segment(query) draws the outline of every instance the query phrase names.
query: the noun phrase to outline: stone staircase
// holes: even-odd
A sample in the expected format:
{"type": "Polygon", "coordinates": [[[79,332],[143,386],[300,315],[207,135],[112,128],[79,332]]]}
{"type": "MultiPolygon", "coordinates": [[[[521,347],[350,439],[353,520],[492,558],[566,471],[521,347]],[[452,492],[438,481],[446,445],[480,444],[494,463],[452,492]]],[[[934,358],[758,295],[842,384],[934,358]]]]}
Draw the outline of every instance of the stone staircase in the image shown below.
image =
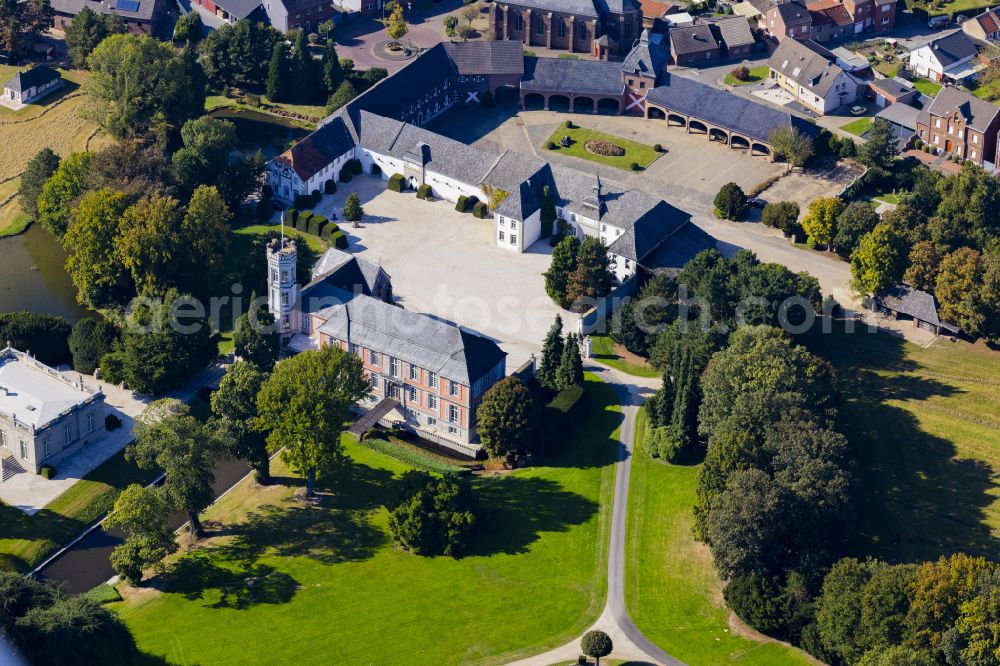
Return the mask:
{"type": "Polygon", "coordinates": [[[24,468],[18,462],[13,455],[9,454],[0,457],[0,483],[5,482],[12,477],[17,474],[25,472],[24,468]]]}

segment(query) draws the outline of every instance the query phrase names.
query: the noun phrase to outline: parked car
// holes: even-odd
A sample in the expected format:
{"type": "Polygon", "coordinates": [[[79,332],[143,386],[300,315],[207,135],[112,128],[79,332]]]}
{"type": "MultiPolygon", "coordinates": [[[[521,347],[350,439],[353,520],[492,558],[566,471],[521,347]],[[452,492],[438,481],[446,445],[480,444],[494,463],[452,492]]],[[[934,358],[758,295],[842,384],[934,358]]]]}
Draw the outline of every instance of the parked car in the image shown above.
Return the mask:
{"type": "Polygon", "coordinates": [[[949,25],[951,21],[950,17],[946,15],[941,15],[931,18],[928,22],[928,27],[932,29],[938,29],[943,28],[949,25]]]}
{"type": "Polygon", "coordinates": [[[766,206],[768,202],[764,199],[759,197],[752,197],[748,202],[751,207],[755,208],[762,209],[766,206]]]}
{"type": "Polygon", "coordinates": [[[850,108],[850,112],[852,115],[859,116],[864,115],[867,111],[866,107],[859,105],[855,105],[850,108]]]}

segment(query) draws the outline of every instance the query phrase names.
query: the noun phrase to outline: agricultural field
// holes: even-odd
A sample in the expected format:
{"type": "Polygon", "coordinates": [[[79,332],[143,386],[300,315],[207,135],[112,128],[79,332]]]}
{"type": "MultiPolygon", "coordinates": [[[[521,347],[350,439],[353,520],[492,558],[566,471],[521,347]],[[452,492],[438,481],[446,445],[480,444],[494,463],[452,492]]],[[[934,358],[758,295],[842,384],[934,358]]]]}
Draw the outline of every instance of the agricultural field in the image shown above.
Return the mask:
{"type": "Polygon", "coordinates": [[[168,564],[168,570],[139,589],[119,586],[126,601],[113,605],[132,631],[141,650],[159,663],[217,662],[239,650],[242,663],[311,662],[336,654],[336,662],[392,664],[498,664],[570,641],[596,619],[604,604],[607,580],[607,543],[621,412],[613,389],[589,375],[586,384],[594,408],[559,457],[528,468],[472,481],[489,523],[476,537],[472,552],[461,558],[416,556],[395,547],[388,532],[385,504],[399,475],[410,469],[405,463],[345,440],[351,464],[325,482],[320,503],[310,506],[293,497],[303,482],[279,462],[272,463],[277,483],[264,489],[246,482],[205,512],[210,539],[168,564]],[[250,576],[266,582],[250,592],[244,583],[250,576]]]}

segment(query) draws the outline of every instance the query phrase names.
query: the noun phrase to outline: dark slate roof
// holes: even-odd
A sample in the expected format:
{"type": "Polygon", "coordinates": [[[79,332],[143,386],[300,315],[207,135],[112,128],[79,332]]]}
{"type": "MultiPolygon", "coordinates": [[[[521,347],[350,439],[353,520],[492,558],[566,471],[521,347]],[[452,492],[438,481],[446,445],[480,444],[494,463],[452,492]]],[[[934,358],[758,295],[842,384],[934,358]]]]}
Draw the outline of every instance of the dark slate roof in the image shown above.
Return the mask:
{"type": "Polygon", "coordinates": [[[894,124],[908,129],[915,133],[917,126],[917,120],[922,110],[904,103],[896,103],[887,106],[875,115],[876,118],[882,118],[894,124]]]}
{"type": "Polygon", "coordinates": [[[548,12],[556,12],[572,14],[579,16],[597,18],[599,15],[598,9],[592,0],[512,0],[508,3],[512,6],[542,10],[548,12]]]}
{"type": "MultiPolygon", "coordinates": [[[[807,8],[802,4],[793,0],[792,2],[785,2],[775,5],[778,13],[786,26],[805,22],[811,24],[811,17],[807,8]]],[[[791,40],[783,40],[783,42],[791,40]]]]}
{"type": "Polygon", "coordinates": [[[609,252],[627,259],[640,262],[669,238],[690,222],[690,215],[661,200],[635,220],[633,224],[627,227],[622,235],[616,238],[609,247],[609,252]]]}
{"type": "Polygon", "coordinates": [[[60,74],[56,71],[44,65],[38,65],[26,71],[17,73],[2,86],[6,89],[10,89],[16,92],[20,93],[35,87],[41,86],[60,78],[60,74]]]}
{"type": "Polygon", "coordinates": [[[817,132],[815,125],[793,115],[756,102],[752,100],[685,77],[668,75],[665,84],[650,90],[646,96],[647,101],[674,111],[700,119],[722,128],[737,132],[757,141],[768,142],[770,133],[776,128],[792,126],[806,134],[813,135],[817,132]]]}
{"type": "Polygon", "coordinates": [[[719,47],[709,25],[705,24],[694,24],[696,25],[674,27],[669,30],[669,38],[672,52],[676,55],[681,55],[705,52],[719,47]]]}
{"type": "Polygon", "coordinates": [[[699,253],[716,247],[716,242],[713,237],[692,223],[687,223],[682,226],[649,254],[639,261],[640,265],[647,270],[658,273],[663,272],[674,275],[699,253]]]}
{"type": "MultiPolygon", "coordinates": [[[[410,124],[405,124],[388,151],[389,155],[401,159],[422,159],[427,169],[449,178],[468,183],[480,184],[497,160],[497,156],[474,147],[410,124]]],[[[368,147],[363,140],[362,146],[368,147]]]]}
{"type": "Polygon", "coordinates": [[[878,92],[889,95],[893,97],[898,97],[907,94],[913,90],[912,85],[908,85],[895,78],[888,78],[869,81],[869,86],[878,92]]]}
{"type": "Polygon", "coordinates": [[[226,10],[231,15],[237,19],[242,19],[247,17],[263,4],[261,0],[219,0],[213,3],[226,10]]]}
{"type": "Polygon", "coordinates": [[[500,156],[484,179],[483,184],[509,192],[513,192],[518,186],[533,178],[545,179],[547,183],[551,178],[547,179],[539,173],[547,169],[548,163],[542,159],[507,150],[500,156]]]}
{"type": "MultiPolygon", "coordinates": [[[[389,280],[388,275],[380,265],[335,248],[330,248],[321,256],[312,269],[313,280],[310,285],[320,280],[331,281],[334,285],[349,291],[362,290],[360,292],[370,296],[375,293],[380,275],[389,280]]],[[[300,294],[308,294],[309,284],[302,288],[300,294]]]]}
{"type": "Polygon", "coordinates": [[[305,137],[291,148],[274,159],[278,162],[289,165],[303,181],[308,180],[337,158],[351,150],[355,143],[342,117],[334,116],[312,133],[305,137]]]}
{"type": "Polygon", "coordinates": [[[752,46],[755,42],[749,23],[745,17],[738,16],[734,17],[716,20],[711,23],[718,31],[721,41],[727,48],[731,48],[748,45],[752,46]]]}
{"type": "Polygon", "coordinates": [[[950,330],[957,331],[955,327],[939,319],[936,300],[932,294],[904,285],[897,285],[875,298],[877,302],[889,309],[928,323],[942,326],[950,330]]]}
{"type": "Polygon", "coordinates": [[[521,90],[560,91],[578,93],[603,94],[618,96],[625,94],[618,63],[604,61],[525,57],[525,73],[521,83],[521,90]]]}
{"type": "Polygon", "coordinates": [[[650,43],[650,34],[648,29],[644,29],[641,34],[640,39],[626,57],[620,68],[621,72],[630,73],[637,72],[655,77],[666,68],[669,57],[669,53],[660,45],[650,43]]]}
{"type": "Polygon", "coordinates": [[[971,58],[978,53],[978,47],[963,31],[959,30],[946,36],[933,40],[926,45],[943,66],[947,67],[957,62],[971,58]]]}
{"type": "Polygon", "coordinates": [[[460,75],[523,74],[524,70],[523,46],[520,42],[508,41],[473,41],[461,43],[445,43],[444,48],[460,75]]]}
{"type": "Polygon", "coordinates": [[[439,43],[408,63],[392,76],[381,80],[350,103],[351,110],[365,110],[379,115],[398,119],[403,112],[411,107],[426,94],[428,90],[457,75],[457,71],[443,44],[439,43]]]}
{"type": "Polygon", "coordinates": [[[845,71],[836,64],[836,56],[812,40],[800,41],[793,39],[784,39],[769,59],[769,66],[772,70],[777,71],[821,97],[825,97],[830,88],[845,71]]]}
{"type": "Polygon", "coordinates": [[[327,321],[318,329],[321,333],[379,351],[434,372],[445,378],[470,386],[502,361],[507,356],[494,341],[428,315],[409,311],[362,294],[353,294],[344,290],[334,288],[330,290],[339,297],[339,302],[317,313],[327,321]]]}
{"type": "Polygon", "coordinates": [[[929,114],[935,116],[946,116],[957,108],[966,120],[967,126],[982,133],[986,132],[1000,112],[1000,107],[989,102],[978,98],[971,94],[953,87],[944,87],[938,93],[933,102],[928,109],[929,114]]]}
{"type": "Polygon", "coordinates": [[[635,11],[641,11],[641,4],[636,0],[595,0],[599,10],[606,14],[623,14],[635,11]]]}

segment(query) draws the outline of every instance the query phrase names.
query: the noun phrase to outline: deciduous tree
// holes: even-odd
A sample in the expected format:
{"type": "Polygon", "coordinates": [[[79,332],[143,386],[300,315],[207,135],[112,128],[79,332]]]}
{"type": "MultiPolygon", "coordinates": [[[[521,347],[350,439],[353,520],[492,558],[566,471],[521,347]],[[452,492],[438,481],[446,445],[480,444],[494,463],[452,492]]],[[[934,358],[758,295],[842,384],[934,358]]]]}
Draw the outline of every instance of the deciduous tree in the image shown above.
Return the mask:
{"type": "Polygon", "coordinates": [[[582,637],[580,646],[581,652],[587,656],[596,659],[596,665],[600,666],[600,659],[610,654],[613,649],[613,644],[611,639],[605,632],[598,630],[590,630],[582,637]]]}
{"type": "Polygon", "coordinates": [[[504,458],[509,462],[525,453],[538,426],[539,412],[537,401],[524,383],[517,377],[512,375],[503,379],[488,390],[476,412],[478,432],[485,450],[491,458],[498,459],[504,458]]]}
{"type": "Polygon", "coordinates": [[[775,153],[785,158],[788,165],[789,170],[793,167],[802,167],[814,153],[813,140],[808,136],[797,129],[789,126],[777,128],[770,133],[769,140],[775,153]]]}
{"type": "Polygon", "coordinates": [[[580,240],[574,235],[569,235],[560,240],[553,250],[550,266],[544,275],[546,292],[554,301],[564,308],[568,306],[567,295],[569,276],[577,267],[577,257],[580,246],[580,240]]]}
{"type": "Polygon", "coordinates": [[[275,324],[274,315],[265,307],[259,307],[253,304],[256,300],[255,292],[251,297],[251,310],[239,317],[236,322],[233,336],[235,355],[243,360],[253,364],[265,372],[271,372],[280,354],[280,332],[275,324]]]}
{"type": "Polygon", "coordinates": [[[781,230],[786,237],[798,235],[802,230],[798,222],[800,210],[798,205],[795,201],[768,202],[762,211],[761,221],[764,225],[781,230]]]}
{"type": "Polygon", "coordinates": [[[876,296],[900,281],[905,270],[905,245],[903,241],[888,224],[882,222],[871,232],[862,237],[851,258],[852,285],[858,293],[876,296]]]}
{"type": "Polygon", "coordinates": [[[740,220],[744,218],[748,211],[748,198],[739,185],[734,182],[729,182],[722,186],[716,195],[713,202],[717,216],[729,220],[740,220]]]}
{"type": "Polygon", "coordinates": [[[277,365],[258,395],[258,410],[261,427],[268,431],[267,442],[272,451],[281,449],[283,461],[306,476],[308,496],[312,496],[317,472],[325,472],[343,463],[345,459],[340,439],[349,406],[369,393],[371,386],[363,371],[361,361],[356,355],[347,353],[334,346],[326,346],[319,350],[303,352],[277,365]]]}
{"type": "Polygon", "coordinates": [[[254,471],[257,481],[263,485],[270,484],[269,461],[266,437],[257,418],[257,396],[268,375],[251,362],[241,361],[231,365],[220,381],[219,388],[211,395],[211,407],[221,439],[228,452],[235,458],[246,460],[254,471]]]}
{"type": "Polygon", "coordinates": [[[60,159],[50,148],[46,147],[38,151],[27,164],[21,175],[18,192],[18,198],[22,211],[33,220],[38,219],[38,200],[45,184],[54,174],[60,163],[60,159]]]}
{"type": "Polygon", "coordinates": [[[46,230],[61,239],[65,233],[69,223],[70,211],[77,197],[81,196],[87,189],[89,171],[93,157],[91,153],[70,153],[63,161],[62,161],[42,187],[37,203],[38,213],[38,220],[46,230]]]}
{"type": "Polygon", "coordinates": [[[838,254],[848,259],[863,236],[871,232],[879,222],[879,216],[867,201],[855,201],[848,205],[836,218],[835,231],[832,242],[838,254]]]}
{"type": "Polygon", "coordinates": [[[68,255],[66,269],[77,291],[77,298],[80,303],[92,309],[120,306],[135,294],[134,287],[117,247],[122,217],[129,205],[125,194],[108,189],[101,189],[84,194],[72,213],[72,221],[62,241],[68,255]]]}
{"type": "Polygon", "coordinates": [[[339,109],[354,99],[358,95],[357,91],[353,85],[349,80],[344,79],[329,98],[326,109],[328,113],[332,113],[339,109]]]}
{"type": "Polygon", "coordinates": [[[177,550],[178,546],[175,540],[173,531],[168,524],[170,507],[159,488],[132,484],[124,489],[115,502],[114,509],[105,520],[104,529],[120,528],[126,534],[125,542],[114,549],[110,557],[112,565],[117,573],[132,586],[141,584],[143,570],[160,563],[163,558],[177,550]]]}
{"type": "Polygon", "coordinates": [[[836,223],[838,218],[845,209],[845,203],[837,197],[822,197],[812,201],[802,222],[802,226],[807,235],[807,242],[813,247],[822,245],[831,251],[833,248],[833,239],[836,232],[836,223]]]}
{"type": "Polygon", "coordinates": [[[399,40],[408,33],[408,27],[401,4],[397,3],[393,9],[389,17],[386,28],[387,35],[393,40],[399,40]]]}

